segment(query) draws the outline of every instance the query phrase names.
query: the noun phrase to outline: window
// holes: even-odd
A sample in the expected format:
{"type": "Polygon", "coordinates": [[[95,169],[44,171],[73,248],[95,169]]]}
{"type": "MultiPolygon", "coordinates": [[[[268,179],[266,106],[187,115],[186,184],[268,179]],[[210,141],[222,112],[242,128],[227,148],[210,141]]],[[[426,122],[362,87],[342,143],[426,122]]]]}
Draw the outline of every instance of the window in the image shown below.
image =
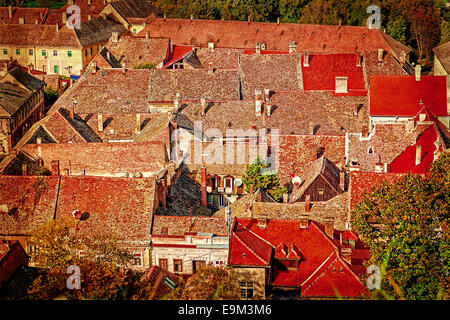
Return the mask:
{"type": "Polygon", "coordinates": [[[54,73],[58,73],[58,66],[54,66],[54,73]]]}
{"type": "Polygon", "coordinates": [[[88,52],[86,48],[85,50],[85,56],[87,57],[88,56],[88,52]]]}
{"type": "Polygon", "coordinates": [[[215,267],[223,267],[224,265],[224,261],[220,260],[216,261],[215,262],[215,267]]]}
{"type": "Polygon", "coordinates": [[[54,50],[53,52],[53,56],[57,56],[58,55],[57,50],[54,50]]]}
{"type": "Polygon", "coordinates": [[[324,191],[324,189],[323,188],[319,188],[318,191],[319,195],[323,195],[324,191]]]}
{"type": "Polygon", "coordinates": [[[20,55],[20,49],[16,49],[16,55],[20,55]]]}
{"type": "Polygon", "coordinates": [[[6,55],[7,55],[7,49],[3,49],[3,54],[6,55]]]}
{"type": "Polygon", "coordinates": [[[68,53],[68,57],[72,57],[72,53],[69,49],[68,53]]]}
{"type": "Polygon", "coordinates": [[[224,196],[220,196],[218,197],[219,201],[219,207],[224,207],[225,205],[225,198],[224,196]]]}
{"type": "Polygon", "coordinates": [[[173,262],[173,271],[176,272],[182,272],[182,260],[180,259],[174,259],[173,262]]]}
{"type": "Polygon", "coordinates": [[[233,178],[229,177],[224,179],[225,188],[231,188],[232,186],[232,184],[233,178]]]}
{"type": "Polygon", "coordinates": [[[33,55],[33,50],[31,49],[29,49],[29,55],[33,55]]]}
{"type": "Polygon", "coordinates": [[[206,268],[206,261],[198,260],[194,260],[193,263],[193,273],[196,273],[198,271],[206,268]]]}
{"type": "Polygon", "coordinates": [[[70,74],[72,74],[72,66],[68,66],[69,75],[70,74]]]}
{"type": "Polygon", "coordinates": [[[142,253],[133,253],[133,265],[138,266],[142,266],[143,264],[142,257],[142,253]]]}
{"type": "Polygon", "coordinates": [[[373,149],[374,148],[370,147],[368,149],[368,154],[373,154],[373,149]]]}
{"type": "Polygon", "coordinates": [[[90,51],[91,57],[93,53],[93,50],[91,46],[90,51]]]}
{"type": "Polygon", "coordinates": [[[42,56],[46,56],[46,50],[42,50],[42,56]]]}
{"type": "Polygon", "coordinates": [[[167,259],[159,259],[159,267],[163,269],[164,269],[168,270],[167,269],[168,264],[167,259]]]}
{"type": "Polygon", "coordinates": [[[240,291],[241,299],[245,299],[244,300],[253,298],[254,290],[254,283],[251,281],[240,281],[240,291]]]}

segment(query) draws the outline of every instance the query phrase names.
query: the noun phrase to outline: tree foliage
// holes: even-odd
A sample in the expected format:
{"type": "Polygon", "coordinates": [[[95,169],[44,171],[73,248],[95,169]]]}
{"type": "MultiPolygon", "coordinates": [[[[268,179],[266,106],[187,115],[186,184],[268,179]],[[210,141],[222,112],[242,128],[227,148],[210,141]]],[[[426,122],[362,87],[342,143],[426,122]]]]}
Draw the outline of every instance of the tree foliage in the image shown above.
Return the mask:
{"type": "Polygon", "coordinates": [[[445,153],[432,165],[431,172],[426,176],[409,174],[402,177],[394,184],[384,183],[373,192],[365,195],[353,212],[354,220],[352,224],[354,229],[365,243],[370,247],[371,255],[368,265],[376,265],[382,268],[383,278],[380,290],[375,290],[374,297],[417,299],[449,299],[449,280],[450,254],[448,225],[449,221],[450,185],[450,153],[445,153]]]}
{"type": "Polygon", "coordinates": [[[189,278],[186,282],[181,284],[178,288],[170,293],[167,297],[167,299],[176,300],[180,299],[185,300],[236,300],[240,299],[240,290],[239,283],[232,269],[228,267],[224,268],[216,268],[210,264],[205,268],[200,270],[189,278]]]}
{"type": "Polygon", "coordinates": [[[263,163],[258,157],[251,165],[247,165],[246,170],[242,179],[246,190],[248,193],[250,189],[250,185],[253,185],[253,190],[261,189],[267,192],[277,201],[281,201],[283,198],[283,194],[287,192],[287,188],[281,187],[279,181],[278,177],[276,173],[270,170],[270,164],[263,163]]]}
{"type": "Polygon", "coordinates": [[[65,217],[49,222],[36,228],[32,233],[29,243],[38,249],[31,256],[33,261],[40,269],[40,273],[28,290],[31,299],[51,299],[63,295],[71,299],[117,299],[122,298],[122,291],[128,284],[127,280],[120,268],[128,263],[131,257],[128,253],[118,247],[116,238],[110,233],[100,230],[95,230],[90,234],[80,236],[76,219],[65,217]],[[81,290],[70,290],[67,286],[67,280],[71,274],[67,274],[67,269],[71,264],[79,267],[81,271],[81,290]]]}

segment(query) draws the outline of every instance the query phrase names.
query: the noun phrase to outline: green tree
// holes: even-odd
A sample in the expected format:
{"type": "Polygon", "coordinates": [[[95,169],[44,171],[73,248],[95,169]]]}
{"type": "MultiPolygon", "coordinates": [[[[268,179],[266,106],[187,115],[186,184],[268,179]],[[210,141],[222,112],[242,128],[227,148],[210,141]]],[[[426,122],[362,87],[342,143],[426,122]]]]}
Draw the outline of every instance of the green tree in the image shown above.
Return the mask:
{"type": "Polygon", "coordinates": [[[240,290],[239,283],[233,270],[229,267],[223,268],[217,268],[209,264],[205,269],[200,270],[190,277],[186,282],[181,284],[178,288],[170,293],[166,298],[172,300],[176,300],[180,299],[185,300],[236,300],[240,299],[240,290]]]}
{"type": "Polygon", "coordinates": [[[270,170],[270,164],[263,163],[258,157],[252,164],[246,166],[246,170],[243,176],[243,181],[246,191],[249,192],[250,185],[253,185],[254,190],[261,189],[268,192],[276,201],[281,201],[283,198],[283,194],[287,192],[287,188],[281,187],[279,181],[278,177],[276,173],[270,170]]]}
{"type": "Polygon", "coordinates": [[[386,28],[387,33],[393,38],[403,44],[406,44],[407,38],[407,33],[408,27],[407,22],[403,16],[400,16],[388,21],[386,28]]]}
{"type": "Polygon", "coordinates": [[[296,23],[299,21],[301,14],[302,9],[306,4],[310,0],[279,0],[279,6],[278,4],[280,20],[283,22],[292,23],[296,23]]]}
{"type": "Polygon", "coordinates": [[[450,194],[450,153],[444,153],[432,166],[429,176],[415,175],[411,174],[401,177],[397,182],[392,184],[384,183],[373,192],[365,195],[353,212],[354,220],[352,224],[354,229],[365,243],[370,247],[371,257],[366,265],[376,265],[381,268],[383,278],[381,284],[381,290],[376,290],[373,294],[373,298],[440,299],[449,299],[449,280],[448,275],[450,270],[449,229],[448,231],[450,194]]]}

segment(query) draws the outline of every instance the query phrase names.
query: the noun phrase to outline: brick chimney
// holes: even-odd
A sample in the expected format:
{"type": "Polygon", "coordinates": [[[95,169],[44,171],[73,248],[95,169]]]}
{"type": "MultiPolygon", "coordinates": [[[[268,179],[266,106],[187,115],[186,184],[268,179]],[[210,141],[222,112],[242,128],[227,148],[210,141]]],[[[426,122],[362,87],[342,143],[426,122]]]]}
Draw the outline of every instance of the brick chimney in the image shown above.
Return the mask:
{"type": "Polygon", "coordinates": [[[27,169],[28,167],[26,163],[23,163],[22,166],[22,175],[25,176],[27,175],[27,169]]]}
{"type": "Polygon", "coordinates": [[[51,175],[60,175],[59,160],[52,160],[51,163],[51,175]]]}
{"type": "Polygon", "coordinates": [[[383,60],[384,55],[384,51],[383,48],[378,48],[378,62],[382,62],[383,60]]]}
{"type": "Polygon", "coordinates": [[[309,213],[311,208],[310,197],[310,196],[308,193],[305,197],[305,212],[308,212],[309,213]]]}
{"type": "Polygon", "coordinates": [[[421,65],[417,64],[415,67],[415,77],[416,81],[420,81],[421,79],[421,65]]]}
{"type": "Polygon", "coordinates": [[[329,217],[325,219],[324,224],[325,228],[325,232],[329,237],[333,238],[334,236],[334,219],[333,217],[329,217]]]}
{"type": "Polygon", "coordinates": [[[201,201],[204,206],[207,206],[207,199],[206,182],[206,177],[207,173],[206,171],[206,167],[202,167],[201,170],[201,201]]]}
{"type": "Polygon", "coordinates": [[[302,215],[300,216],[299,217],[299,228],[301,229],[308,228],[309,224],[309,215],[302,215]]]}
{"type": "Polygon", "coordinates": [[[140,114],[136,114],[136,125],[135,132],[136,134],[140,134],[141,130],[141,121],[140,114]]]}
{"type": "Polygon", "coordinates": [[[421,163],[422,152],[422,148],[421,145],[416,145],[416,152],[415,161],[415,165],[417,165],[421,163]]]}
{"type": "Polygon", "coordinates": [[[305,67],[309,67],[309,55],[307,51],[304,52],[304,57],[303,66],[305,67]]]}
{"type": "Polygon", "coordinates": [[[352,250],[352,248],[341,248],[341,257],[346,261],[351,264],[352,250]]]}
{"type": "Polygon", "coordinates": [[[98,114],[98,132],[103,132],[103,116],[102,114],[98,114]]]}

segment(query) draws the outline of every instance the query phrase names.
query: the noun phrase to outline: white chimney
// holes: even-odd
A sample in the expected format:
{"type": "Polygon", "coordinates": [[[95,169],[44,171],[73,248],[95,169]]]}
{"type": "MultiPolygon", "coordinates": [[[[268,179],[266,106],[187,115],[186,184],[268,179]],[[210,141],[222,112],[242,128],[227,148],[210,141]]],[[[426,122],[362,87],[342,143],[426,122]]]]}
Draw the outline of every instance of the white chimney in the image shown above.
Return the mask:
{"type": "Polygon", "coordinates": [[[103,116],[102,114],[98,114],[98,132],[103,132],[103,116]]]}
{"type": "Polygon", "coordinates": [[[212,52],[214,52],[215,46],[214,42],[208,42],[208,50],[212,52]]]}
{"type": "Polygon", "coordinates": [[[416,145],[416,150],[415,165],[417,165],[421,163],[422,151],[421,145],[416,145]]]}
{"type": "Polygon", "coordinates": [[[348,91],[348,78],[346,77],[335,77],[335,92],[338,93],[347,93],[348,91]]]}
{"type": "Polygon", "coordinates": [[[205,98],[201,98],[201,112],[202,116],[205,116],[206,114],[206,100],[205,98]]]}
{"type": "Polygon", "coordinates": [[[384,52],[383,48],[378,48],[378,62],[382,62],[383,60],[384,52]]]}
{"type": "Polygon", "coordinates": [[[305,67],[309,67],[309,55],[307,51],[305,51],[304,54],[304,59],[303,66],[305,67]]]}
{"type": "Polygon", "coordinates": [[[257,55],[258,54],[260,54],[261,48],[261,44],[260,43],[256,43],[255,47],[257,55]]]}
{"type": "Polygon", "coordinates": [[[289,53],[291,53],[296,52],[297,48],[297,45],[295,41],[290,41],[289,44],[289,53]]]}
{"type": "Polygon", "coordinates": [[[262,102],[261,100],[256,100],[255,103],[255,110],[256,116],[261,116],[262,102]]]}
{"type": "Polygon", "coordinates": [[[23,17],[19,17],[19,24],[25,24],[25,18],[23,17]]]}
{"type": "Polygon", "coordinates": [[[13,9],[11,5],[9,5],[8,8],[8,12],[9,18],[12,18],[12,15],[13,9]]]}
{"type": "Polygon", "coordinates": [[[421,65],[417,64],[415,67],[415,77],[416,81],[420,81],[421,79],[421,65]]]}

